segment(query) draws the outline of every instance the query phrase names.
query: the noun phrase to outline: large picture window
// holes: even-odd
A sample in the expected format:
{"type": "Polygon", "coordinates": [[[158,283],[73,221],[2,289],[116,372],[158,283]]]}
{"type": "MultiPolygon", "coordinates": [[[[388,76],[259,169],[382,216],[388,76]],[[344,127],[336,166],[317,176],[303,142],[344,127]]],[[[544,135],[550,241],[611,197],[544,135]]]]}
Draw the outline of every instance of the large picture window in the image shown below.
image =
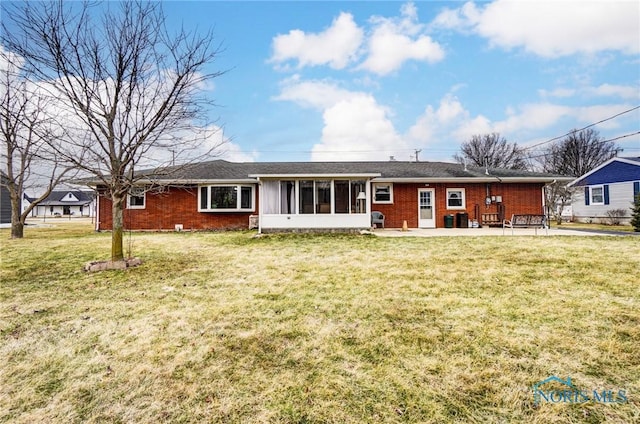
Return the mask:
{"type": "Polygon", "coordinates": [[[214,185],[210,186],[201,186],[199,193],[199,211],[211,211],[215,212],[236,211],[253,211],[254,207],[254,191],[253,186],[231,185],[214,185]]]}

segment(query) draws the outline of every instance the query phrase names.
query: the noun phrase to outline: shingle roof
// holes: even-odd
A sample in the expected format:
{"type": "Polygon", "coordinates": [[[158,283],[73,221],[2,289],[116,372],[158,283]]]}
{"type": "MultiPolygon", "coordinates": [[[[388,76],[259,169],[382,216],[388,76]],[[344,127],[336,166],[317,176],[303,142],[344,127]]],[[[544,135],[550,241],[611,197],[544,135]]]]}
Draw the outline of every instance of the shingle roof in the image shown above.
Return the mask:
{"type": "Polygon", "coordinates": [[[76,206],[85,205],[91,202],[94,197],[94,193],[80,190],[66,190],[64,191],[53,191],[39,204],[42,206],[63,206],[61,205],[76,206]],[[76,201],[65,201],[63,200],[69,193],[79,200],[76,201]]]}
{"type": "Polygon", "coordinates": [[[366,174],[382,179],[457,179],[494,178],[551,179],[564,177],[550,174],[518,170],[489,168],[487,175],[485,168],[475,167],[466,167],[462,164],[442,162],[403,162],[397,161],[379,162],[246,162],[236,163],[223,160],[215,160],[195,164],[184,167],[170,167],[161,172],[154,170],[141,171],[139,174],[161,179],[201,181],[212,180],[243,180],[252,179],[258,176],[281,175],[346,175],[359,175],[366,174]]]}

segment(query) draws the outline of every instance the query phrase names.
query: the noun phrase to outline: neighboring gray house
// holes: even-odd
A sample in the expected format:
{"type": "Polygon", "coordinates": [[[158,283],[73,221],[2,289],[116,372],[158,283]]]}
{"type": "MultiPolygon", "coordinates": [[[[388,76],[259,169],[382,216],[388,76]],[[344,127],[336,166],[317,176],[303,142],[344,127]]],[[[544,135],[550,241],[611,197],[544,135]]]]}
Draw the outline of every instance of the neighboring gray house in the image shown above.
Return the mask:
{"type": "Polygon", "coordinates": [[[573,217],[576,221],[606,223],[608,219],[608,212],[616,209],[625,210],[623,222],[628,223],[630,219],[631,207],[635,197],[640,193],[640,157],[617,157],[611,159],[588,173],[583,175],[567,185],[576,189],[572,202],[573,217]]]}
{"type": "Polygon", "coordinates": [[[10,195],[8,190],[5,184],[5,177],[2,177],[2,182],[0,185],[0,224],[11,223],[11,206],[10,195]]]}
{"type": "Polygon", "coordinates": [[[83,190],[59,190],[53,192],[33,209],[31,213],[32,216],[81,216],[90,217],[95,216],[95,192],[83,190]]]}

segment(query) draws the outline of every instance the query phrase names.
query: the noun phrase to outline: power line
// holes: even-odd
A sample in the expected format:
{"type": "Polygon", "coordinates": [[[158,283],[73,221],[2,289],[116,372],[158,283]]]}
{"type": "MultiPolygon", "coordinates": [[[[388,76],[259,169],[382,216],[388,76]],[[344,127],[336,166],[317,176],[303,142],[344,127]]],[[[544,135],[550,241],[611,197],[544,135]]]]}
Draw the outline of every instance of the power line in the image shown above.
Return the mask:
{"type": "MultiPolygon", "coordinates": [[[[640,131],[637,131],[637,132],[625,134],[620,136],[615,137],[610,139],[600,140],[596,143],[594,144],[602,144],[608,142],[610,142],[629,137],[640,134],[640,131]]],[[[548,153],[543,153],[531,156],[526,156],[525,159],[533,159],[542,157],[547,156],[548,153]]],[[[628,150],[636,150],[638,149],[631,148],[628,150]]]]}
{"type": "Polygon", "coordinates": [[[567,136],[571,134],[576,131],[581,131],[613,119],[624,114],[631,112],[635,110],[640,109],[640,105],[619,113],[612,116],[591,124],[577,130],[572,130],[565,134],[533,145],[522,148],[521,150],[527,150],[546,144],[567,136]]]}

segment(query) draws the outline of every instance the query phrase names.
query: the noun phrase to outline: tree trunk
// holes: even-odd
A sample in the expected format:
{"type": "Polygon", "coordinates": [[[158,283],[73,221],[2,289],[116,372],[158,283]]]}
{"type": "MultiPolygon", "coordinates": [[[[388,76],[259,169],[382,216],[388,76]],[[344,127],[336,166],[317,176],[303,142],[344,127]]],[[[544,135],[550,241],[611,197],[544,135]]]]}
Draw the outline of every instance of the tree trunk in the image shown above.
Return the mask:
{"type": "Polygon", "coordinates": [[[24,237],[24,226],[21,220],[21,209],[20,211],[21,203],[19,197],[17,199],[12,192],[11,196],[11,239],[20,239],[24,237]]]}
{"type": "Polygon", "coordinates": [[[124,196],[118,195],[113,195],[112,200],[112,215],[113,219],[112,228],[112,247],[111,251],[112,261],[120,261],[124,259],[123,248],[123,214],[124,196]]]}

